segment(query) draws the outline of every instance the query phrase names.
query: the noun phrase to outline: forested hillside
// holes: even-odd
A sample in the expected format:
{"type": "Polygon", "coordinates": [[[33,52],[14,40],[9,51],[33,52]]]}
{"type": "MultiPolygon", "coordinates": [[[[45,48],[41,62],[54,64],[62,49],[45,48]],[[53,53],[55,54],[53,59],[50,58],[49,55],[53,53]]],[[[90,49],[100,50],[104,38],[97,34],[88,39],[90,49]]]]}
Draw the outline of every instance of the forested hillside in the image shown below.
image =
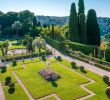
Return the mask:
{"type": "MultiPolygon", "coordinates": [[[[52,25],[50,24],[59,25],[63,25],[68,23],[69,19],[69,17],[60,17],[54,16],[56,17],[50,16],[37,16],[37,20],[41,22],[41,24],[52,25]]],[[[106,34],[110,32],[110,18],[106,17],[98,17],[98,22],[100,27],[101,35],[102,35],[106,34]]]]}

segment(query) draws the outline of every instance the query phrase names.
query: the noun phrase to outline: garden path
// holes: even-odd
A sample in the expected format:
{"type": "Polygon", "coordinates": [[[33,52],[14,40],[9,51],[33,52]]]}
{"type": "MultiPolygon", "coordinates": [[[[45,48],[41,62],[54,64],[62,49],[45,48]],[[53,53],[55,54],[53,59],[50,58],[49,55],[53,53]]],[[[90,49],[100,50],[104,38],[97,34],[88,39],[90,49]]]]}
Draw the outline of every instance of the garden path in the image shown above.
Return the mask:
{"type": "MultiPolygon", "coordinates": [[[[46,44],[49,49],[55,52],[55,56],[54,54],[53,57],[56,56],[61,56],[62,58],[72,62],[72,61],[75,62],[76,62],[76,64],[80,66],[84,66],[85,68],[86,69],[101,76],[107,75],[106,76],[110,77],[110,72],[97,67],[98,66],[91,65],[87,63],[81,61],[74,58],[72,58],[66,55],[64,55],[57,50],[50,46],[51,45],[46,44]]],[[[52,57],[52,56],[51,55],[51,57],[52,57]]]]}
{"type": "Polygon", "coordinates": [[[3,89],[1,82],[0,83],[0,100],[5,100],[5,95],[3,89]]]}
{"type": "MultiPolygon", "coordinates": [[[[14,70],[13,72],[12,70],[12,73],[18,82],[25,92],[29,98],[31,100],[35,100],[27,89],[21,80],[17,75],[14,70]]],[[[1,100],[1,99],[0,98],[0,100],[1,100]]]]}

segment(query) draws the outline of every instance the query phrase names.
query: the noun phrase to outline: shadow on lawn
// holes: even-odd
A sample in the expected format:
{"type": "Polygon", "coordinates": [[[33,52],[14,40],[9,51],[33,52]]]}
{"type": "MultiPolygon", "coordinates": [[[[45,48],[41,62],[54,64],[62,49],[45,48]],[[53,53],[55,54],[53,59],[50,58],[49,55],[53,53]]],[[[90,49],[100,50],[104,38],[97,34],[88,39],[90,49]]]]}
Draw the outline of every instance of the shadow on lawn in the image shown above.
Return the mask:
{"type": "Polygon", "coordinates": [[[53,80],[51,80],[51,83],[53,87],[57,87],[58,86],[56,82],[53,80]]]}

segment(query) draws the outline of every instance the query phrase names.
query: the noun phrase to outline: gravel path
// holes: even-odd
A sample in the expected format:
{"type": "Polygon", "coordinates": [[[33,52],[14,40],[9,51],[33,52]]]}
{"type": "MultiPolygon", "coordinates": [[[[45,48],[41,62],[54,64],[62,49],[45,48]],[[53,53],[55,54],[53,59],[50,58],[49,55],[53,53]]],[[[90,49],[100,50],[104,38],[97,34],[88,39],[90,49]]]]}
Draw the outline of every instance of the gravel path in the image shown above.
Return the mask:
{"type": "Polygon", "coordinates": [[[43,97],[37,100],[44,100],[51,97],[55,97],[56,99],[57,100],[62,100],[55,94],[50,94],[50,95],[43,97]]]}
{"type": "MultiPolygon", "coordinates": [[[[21,80],[13,70],[12,73],[18,82],[25,92],[29,98],[31,100],[35,100],[29,92],[25,86],[22,82],[21,80]]],[[[1,99],[0,98],[0,100],[1,100],[1,99]]]]}
{"type": "Polygon", "coordinates": [[[5,100],[5,95],[3,89],[1,82],[0,83],[0,100],[5,100]]]}
{"type": "MultiPolygon", "coordinates": [[[[62,58],[72,62],[72,61],[76,62],[76,64],[80,66],[84,66],[85,68],[86,69],[101,76],[108,75],[106,76],[110,77],[110,72],[99,68],[97,66],[91,65],[87,63],[80,61],[76,59],[74,59],[66,55],[61,54],[58,50],[55,49],[55,56],[61,56],[62,58]]],[[[54,50],[54,48],[47,44],[47,46],[50,50],[54,50]]]]}

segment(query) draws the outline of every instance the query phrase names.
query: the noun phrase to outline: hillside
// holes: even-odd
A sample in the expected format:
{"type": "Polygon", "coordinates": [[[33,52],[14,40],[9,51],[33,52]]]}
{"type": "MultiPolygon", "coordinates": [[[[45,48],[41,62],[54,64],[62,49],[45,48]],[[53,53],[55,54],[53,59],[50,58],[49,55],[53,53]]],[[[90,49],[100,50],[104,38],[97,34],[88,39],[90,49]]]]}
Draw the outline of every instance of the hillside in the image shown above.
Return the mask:
{"type": "MultiPolygon", "coordinates": [[[[51,25],[52,24],[57,25],[61,25],[61,26],[68,23],[69,19],[69,17],[65,16],[67,17],[63,17],[51,16],[37,16],[37,20],[41,22],[41,24],[45,24],[44,23],[47,25],[51,25]]],[[[106,35],[109,31],[110,33],[110,18],[104,17],[98,17],[98,21],[100,28],[102,37],[105,33],[106,35]]]]}

